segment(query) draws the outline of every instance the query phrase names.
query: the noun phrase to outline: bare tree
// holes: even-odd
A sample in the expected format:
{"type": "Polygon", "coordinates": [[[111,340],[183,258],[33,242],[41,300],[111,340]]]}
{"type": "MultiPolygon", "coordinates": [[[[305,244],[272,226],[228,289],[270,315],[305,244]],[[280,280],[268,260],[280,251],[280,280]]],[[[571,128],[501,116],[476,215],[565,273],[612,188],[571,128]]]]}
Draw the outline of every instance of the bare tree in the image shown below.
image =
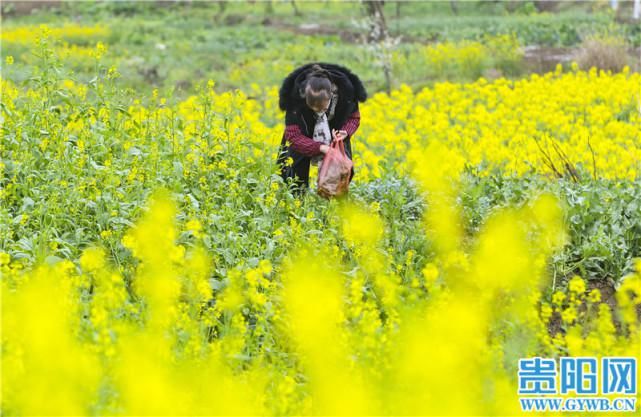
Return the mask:
{"type": "Polygon", "coordinates": [[[295,16],[299,17],[303,15],[302,14],[298,8],[295,0],[291,0],[291,4],[294,10],[294,12],[295,16]]]}
{"type": "Polygon", "coordinates": [[[391,56],[391,52],[401,39],[390,37],[383,9],[384,4],[384,0],[369,0],[367,1],[362,1],[367,18],[366,24],[368,31],[366,41],[373,53],[378,64],[382,67],[385,79],[386,92],[390,93],[392,85],[391,78],[392,67],[391,56]]]}
{"type": "Polygon", "coordinates": [[[458,4],[457,0],[450,0],[449,4],[453,14],[456,15],[458,15],[458,4]]]}
{"type": "Polygon", "coordinates": [[[378,42],[383,40],[389,36],[387,25],[385,19],[383,8],[384,4],[384,0],[369,0],[363,1],[367,14],[370,19],[370,30],[368,36],[368,41],[373,42],[378,42]]]}
{"type": "Polygon", "coordinates": [[[221,19],[225,12],[227,5],[228,1],[219,1],[218,4],[218,11],[215,16],[215,20],[218,21],[221,19]]]}

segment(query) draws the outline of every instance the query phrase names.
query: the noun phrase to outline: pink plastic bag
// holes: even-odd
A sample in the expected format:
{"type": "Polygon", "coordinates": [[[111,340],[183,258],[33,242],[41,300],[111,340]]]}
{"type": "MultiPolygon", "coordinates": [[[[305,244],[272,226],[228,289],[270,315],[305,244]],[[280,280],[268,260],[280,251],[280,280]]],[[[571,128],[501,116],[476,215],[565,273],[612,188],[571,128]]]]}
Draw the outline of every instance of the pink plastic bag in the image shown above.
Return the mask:
{"type": "Polygon", "coordinates": [[[350,175],[353,163],[345,153],[343,140],[335,140],[330,144],[330,148],[324,157],[318,177],[317,192],[323,197],[328,198],[340,196],[348,192],[350,175]]]}

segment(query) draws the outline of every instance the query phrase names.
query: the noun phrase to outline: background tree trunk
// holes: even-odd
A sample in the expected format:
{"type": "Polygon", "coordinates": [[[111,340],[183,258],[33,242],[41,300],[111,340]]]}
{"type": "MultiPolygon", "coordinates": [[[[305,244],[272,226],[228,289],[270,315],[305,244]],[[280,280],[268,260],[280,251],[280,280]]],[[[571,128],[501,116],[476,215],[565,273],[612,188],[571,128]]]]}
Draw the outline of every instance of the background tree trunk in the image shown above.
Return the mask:
{"type": "Polygon", "coordinates": [[[450,0],[450,7],[454,15],[458,15],[458,4],[457,0],[450,0]]]}
{"type": "Polygon", "coordinates": [[[302,14],[298,8],[295,0],[291,0],[291,4],[294,10],[294,15],[298,17],[302,16],[302,14]]]}
{"type": "Polygon", "coordinates": [[[390,41],[388,28],[385,19],[383,6],[385,1],[379,0],[363,1],[369,21],[369,32],[367,38],[367,43],[373,46],[379,62],[383,69],[385,80],[386,92],[391,93],[391,61],[388,50],[390,41]]]}
{"type": "Polygon", "coordinates": [[[269,0],[265,2],[265,14],[270,15],[271,15],[274,13],[274,9],[273,5],[272,0],[269,0]]]}
{"type": "Polygon", "coordinates": [[[388,36],[388,30],[383,11],[384,1],[380,0],[369,0],[363,2],[368,16],[370,19],[370,30],[368,36],[368,41],[373,42],[377,42],[386,39],[388,36]]]}

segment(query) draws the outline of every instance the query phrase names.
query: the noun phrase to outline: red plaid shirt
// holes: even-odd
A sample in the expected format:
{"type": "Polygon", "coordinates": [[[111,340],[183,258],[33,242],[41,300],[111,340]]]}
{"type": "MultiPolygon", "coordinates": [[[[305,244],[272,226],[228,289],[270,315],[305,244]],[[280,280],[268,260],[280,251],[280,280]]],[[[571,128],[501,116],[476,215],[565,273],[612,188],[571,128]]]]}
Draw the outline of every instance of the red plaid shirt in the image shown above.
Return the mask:
{"type": "MultiPolygon", "coordinates": [[[[321,153],[320,150],[321,143],[317,142],[303,134],[299,126],[295,124],[286,125],[285,132],[285,137],[287,141],[289,141],[291,148],[295,151],[306,156],[315,156],[321,153]]],[[[360,114],[358,110],[350,115],[340,130],[346,131],[348,136],[353,135],[360,125],[360,114]]]]}

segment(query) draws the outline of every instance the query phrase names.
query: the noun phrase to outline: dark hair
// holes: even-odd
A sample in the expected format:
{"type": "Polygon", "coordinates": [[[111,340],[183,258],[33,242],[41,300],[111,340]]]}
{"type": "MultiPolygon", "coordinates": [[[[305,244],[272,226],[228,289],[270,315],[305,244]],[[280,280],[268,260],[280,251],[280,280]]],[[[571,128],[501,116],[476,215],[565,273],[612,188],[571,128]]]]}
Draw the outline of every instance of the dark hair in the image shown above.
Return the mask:
{"type": "Polygon", "coordinates": [[[329,73],[319,65],[317,64],[312,66],[312,72],[308,75],[304,92],[306,103],[310,108],[319,106],[331,99],[331,83],[329,77],[329,73]]]}

